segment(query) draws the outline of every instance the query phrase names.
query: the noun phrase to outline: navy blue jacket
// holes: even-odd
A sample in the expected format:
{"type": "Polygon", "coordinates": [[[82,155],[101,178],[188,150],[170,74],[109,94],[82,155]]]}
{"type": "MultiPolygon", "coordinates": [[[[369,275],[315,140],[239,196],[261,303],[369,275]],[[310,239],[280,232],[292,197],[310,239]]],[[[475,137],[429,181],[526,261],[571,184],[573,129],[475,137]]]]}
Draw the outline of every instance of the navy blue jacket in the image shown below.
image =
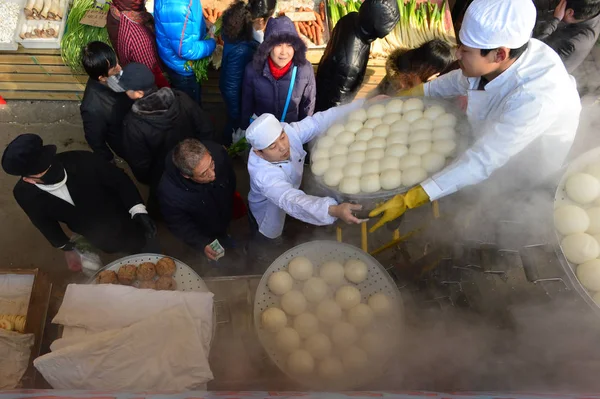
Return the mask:
{"type": "Polygon", "coordinates": [[[236,185],[236,179],[232,164],[224,148],[220,145],[211,141],[202,141],[210,152],[215,164],[216,180],[210,183],[200,184],[184,177],[172,162],[172,152],[166,157],[165,170],[158,187],[158,196],[162,215],[169,229],[176,237],[200,251],[204,250],[205,246],[215,239],[225,236],[232,218],[233,208],[233,201],[236,185]]]}
{"type": "Polygon", "coordinates": [[[265,40],[259,46],[254,56],[253,61],[246,66],[243,83],[241,120],[240,127],[245,130],[248,126],[250,117],[255,113],[257,117],[264,113],[270,113],[281,119],[290,86],[293,66],[297,66],[297,73],[290,102],[284,120],[287,123],[297,122],[314,113],[316,93],[315,77],[312,65],[306,58],[306,46],[296,32],[293,22],[286,16],[269,19],[265,31],[265,40]],[[272,49],[282,43],[288,43],[293,47],[295,52],[292,62],[292,67],[284,76],[277,80],[271,74],[267,60],[272,49]]]}
{"type": "Polygon", "coordinates": [[[249,41],[231,42],[225,41],[222,58],[222,63],[219,81],[219,88],[226,106],[227,114],[231,126],[234,130],[238,128],[240,124],[241,104],[241,97],[244,72],[246,66],[252,59],[258,47],[259,43],[253,40],[249,41]]]}

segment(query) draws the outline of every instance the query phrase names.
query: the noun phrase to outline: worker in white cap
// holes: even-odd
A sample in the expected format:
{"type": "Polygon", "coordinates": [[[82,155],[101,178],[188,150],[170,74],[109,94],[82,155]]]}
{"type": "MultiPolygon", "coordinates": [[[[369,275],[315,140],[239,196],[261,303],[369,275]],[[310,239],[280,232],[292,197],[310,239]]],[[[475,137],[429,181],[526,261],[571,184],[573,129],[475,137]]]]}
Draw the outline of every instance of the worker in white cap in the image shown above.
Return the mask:
{"type": "Polygon", "coordinates": [[[467,97],[466,113],[474,135],[472,145],[452,163],[403,195],[396,196],[372,212],[370,217],[384,213],[373,230],[403,214],[407,210],[444,197],[465,187],[475,185],[489,179],[485,186],[486,193],[497,190],[504,191],[535,187],[559,170],[565,159],[576,133],[581,106],[574,79],[567,72],[560,58],[550,47],[531,37],[536,18],[536,8],[531,0],[474,0],[466,11],[459,35],[460,42],[456,55],[461,68],[399,95],[422,95],[434,97],[467,97]]]}
{"type": "Polygon", "coordinates": [[[338,204],[333,198],[311,196],[300,190],[306,154],[303,148],[304,144],[325,133],[329,127],[337,121],[364,104],[364,100],[358,100],[349,104],[317,113],[300,121],[289,124],[280,122],[273,114],[262,114],[246,129],[246,139],[252,147],[248,161],[248,169],[250,177],[250,192],[248,198],[250,210],[258,226],[258,231],[267,238],[274,239],[282,235],[286,214],[313,225],[329,225],[340,219],[348,223],[360,223],[364,221],[355,217],[351,212],[362,209],[360,205],[346,203],[338,204]]]}

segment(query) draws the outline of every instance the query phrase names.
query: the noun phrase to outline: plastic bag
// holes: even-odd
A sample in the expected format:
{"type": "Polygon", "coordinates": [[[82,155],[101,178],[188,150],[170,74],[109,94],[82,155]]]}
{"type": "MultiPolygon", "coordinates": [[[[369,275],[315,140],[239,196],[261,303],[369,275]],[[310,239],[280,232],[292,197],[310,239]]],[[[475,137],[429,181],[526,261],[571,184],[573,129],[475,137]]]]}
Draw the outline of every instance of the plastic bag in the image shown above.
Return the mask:
{"type": "Polygon", "coordinates": [[[69,269],[78,271],[81,270],[86,274],[92,274],[104,266],[97,251],[83,236],[75,235],[70,239],[75,248],[72,252],[78,256],[73,255],[67,256],[67,261],[69,269]]]}
{"type": "Polygon", "coordinates": [[[237,143],[240,140],[245,137],[245,130],[238,128],[232,135],[232,141],[233,143],[237,143]]]}

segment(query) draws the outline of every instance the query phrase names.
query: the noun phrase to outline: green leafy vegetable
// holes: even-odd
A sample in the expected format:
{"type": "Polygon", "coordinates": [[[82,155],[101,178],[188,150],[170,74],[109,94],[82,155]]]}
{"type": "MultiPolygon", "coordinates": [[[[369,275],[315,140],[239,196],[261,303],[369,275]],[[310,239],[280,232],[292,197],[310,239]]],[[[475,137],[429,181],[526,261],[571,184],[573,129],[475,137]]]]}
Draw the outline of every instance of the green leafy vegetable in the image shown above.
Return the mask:
{"type": "MultiPolygon", "coordinates": [[[[212,55],[198,60],[191,60],[187,62],[184,67],[187,71],[192,70],[194,73],[197,82],[201,83],[202,82],[208,80],[208,69],[212,61],[212,55]]],[[[214,24],[215,28],[215,37],[220,35],[222,24],[222,18],[218,18],[214,24]]],[[[210,34],[207,34],[205,38],[206,39],[210,38],[210,34]]]]}
{"type": "MultiPolygon", "coordinates": [[[[109,37],[106,28],[101,28],[80,24],[80,21],[88,10],[95,8],[95,0],[74,0],[66,22],[66,31],[61,40],[61,55],[63,60],[74,72],[79,73],[83,72],[83,68],[81,64],[81,52],[84,46],[93,41],[101,41],[110,45],[109,37]]],[[[109,5],[105,4],[102,9],[107,12],[109,5]]]]}

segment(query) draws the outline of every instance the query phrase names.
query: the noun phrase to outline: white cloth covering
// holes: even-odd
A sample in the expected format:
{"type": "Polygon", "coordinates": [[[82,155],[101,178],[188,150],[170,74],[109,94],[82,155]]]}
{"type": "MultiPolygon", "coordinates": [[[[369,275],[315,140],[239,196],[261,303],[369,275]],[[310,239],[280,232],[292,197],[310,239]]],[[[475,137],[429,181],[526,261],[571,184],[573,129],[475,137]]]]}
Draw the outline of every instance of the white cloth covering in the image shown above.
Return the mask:
{"type": "Polygon", "coordinates": [[[65,325],[63,337],[51,345],[52,353],[36,359],[35,366],[55,388],[76,389],[128,389],[132,390],[149,389],[190,389],[198,387],[212,379],[208,358],[213,328],[213,294],[208,292],[159,291],[116,285],[80,285],[72,284],[67,287],[62,306],[52,322],[65,325]],[[125,376],[136,365],[130,381],[125,376]],[[153,376],[142,374],[143,369],[153,376]],[[184,373],[185,366],[192,371],[184,373]]]}
{"type": "Polygon", "coordinates": [[[531,37],[536,19],[537,12],[532,0],[474,0],[469,6],[464,17],[459,34],[460,42],[466,46],[478,49],[495,49],[501,47],[512,49],[521,48],[531,37]]]}
{"type": "Polygon", "coordinates": [[[248,162],[248,169],[250,177],[250,192],[248,198],[250,209],[258,224],[260,233],[269,238],[278,238],[282,233],[285,221],[286,214],[308,223],[316,225],[328,225],[334,223],[336,219],[328,214],[330,205],[337,205],[336,201],[329,197],[319,197],[308,195],[299,189],[302,179],[306,151],[302,148],[304,144],[325,133],[329,127],[351,112],[363,106],[365,100],[358,100],[349,104],[333,108],[323,112],[319,112],[298,122],[281,124],[289,139],[290,147],[290,157],[288,161],[272,163],[261,158],[251,150],[248,162]]]}
{"type": "Polygon", "coordinates": [[[489,192],[511,188],[527,188],[541,183],[560,169],[569,151],[578,127],[581,105],[574,78],[568,74],[560,58],[550,47],[535,39],[531,39],[528,49],[507,70],[487,84],[484,90],[477,90],[481,78],[466,78],[459,69],[425,84],[425,96],[442,97],[468,96],[467,115],[475,136],[473,145],[444,169],[423,182],[422,186],[432,201],[441,198],[465,187],[480,183],[490,178],[486,185],[489,192]]]}
{"type": "Polygon", "coordinates": [[[91,332],[98,332],[125,327],[175,306],[182,305],[186,307],[198,325],[203,339],[203,344],[208,354],[212,330],[213,294],[209,292],[181,291],[161,291],[142,289],[127,286],[107,284],[90,285],[70,284],[67,288],[61,307],[52,322],[66,326],[83,328],[91,332]]]}
{"type": "Polygon", "coordinates": [[[196,388],[213,378],[202,343],[202,339],[191,315],[184,305],[178,305],[124,328],[114,329],[91,335],[74,343],[38,358],[34,362],[34,366],[55,389],[142,390],[187,390],[196,388]]]}

